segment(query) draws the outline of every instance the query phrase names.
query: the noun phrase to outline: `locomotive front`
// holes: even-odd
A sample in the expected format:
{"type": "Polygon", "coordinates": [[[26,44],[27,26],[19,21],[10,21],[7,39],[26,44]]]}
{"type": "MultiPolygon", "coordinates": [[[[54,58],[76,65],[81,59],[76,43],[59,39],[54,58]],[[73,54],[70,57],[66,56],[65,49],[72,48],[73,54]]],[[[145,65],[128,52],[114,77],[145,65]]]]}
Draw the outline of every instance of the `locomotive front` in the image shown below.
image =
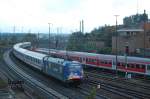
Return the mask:
{"type": "Polygon", "coordinates": [[[83,70],[82,66],[79,62],[73,61],[71,62],[67,62],[66,64],[65,75],[67,79],[70,83],[80,84],[83,78],[83,70]]]}

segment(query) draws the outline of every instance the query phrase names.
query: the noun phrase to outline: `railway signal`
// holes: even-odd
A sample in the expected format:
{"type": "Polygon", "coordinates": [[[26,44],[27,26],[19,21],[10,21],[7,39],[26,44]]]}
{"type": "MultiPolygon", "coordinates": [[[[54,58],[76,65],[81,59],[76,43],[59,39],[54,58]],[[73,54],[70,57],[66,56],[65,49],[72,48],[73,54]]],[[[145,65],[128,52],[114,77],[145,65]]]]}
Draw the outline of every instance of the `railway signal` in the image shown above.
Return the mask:
{"type": "Polygon", "coordinates": [[[128,77],[127,66],[127,56],[129,53],[129,49],[128,42],[126,42],[125,49],[125,70],[126,72],[125,77],[128,77]]]}
{"type": "Polygon", "coordinates": [[[129,46],[127,44],[125,47],[125,52],[127,56],[129,53],[129,46]]]}
{"type": "Polygon", "coordinates": [[[101,87],[100,82],[97,86],[97,89],[100,89],[101,87]]]}

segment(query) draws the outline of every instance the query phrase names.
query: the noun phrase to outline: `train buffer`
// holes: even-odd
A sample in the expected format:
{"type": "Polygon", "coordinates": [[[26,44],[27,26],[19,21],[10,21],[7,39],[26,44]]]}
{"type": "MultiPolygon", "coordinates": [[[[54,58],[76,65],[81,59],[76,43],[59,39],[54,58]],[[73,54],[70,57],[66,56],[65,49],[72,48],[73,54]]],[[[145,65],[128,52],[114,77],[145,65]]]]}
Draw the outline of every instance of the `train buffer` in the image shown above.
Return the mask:
{"type": "Polygon", "coordinates": [[[22,89],[23,89],[23,87],[24,81],[22,80],[12,80],[8,79],[8,84],[10,88],[15,89],[19,89],[17,88],[22,89]]]}

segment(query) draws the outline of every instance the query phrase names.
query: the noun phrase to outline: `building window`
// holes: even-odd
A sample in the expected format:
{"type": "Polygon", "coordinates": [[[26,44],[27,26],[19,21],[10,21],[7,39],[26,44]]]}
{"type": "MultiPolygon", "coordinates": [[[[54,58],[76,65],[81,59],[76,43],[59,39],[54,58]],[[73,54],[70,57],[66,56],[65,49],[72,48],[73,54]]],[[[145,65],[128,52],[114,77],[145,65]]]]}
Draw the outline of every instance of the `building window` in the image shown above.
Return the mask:
{"type": "Polygon", "coordinates": [[[130,32],[126,32],[127,34],[128,37],[130,33],[130,32]]]}

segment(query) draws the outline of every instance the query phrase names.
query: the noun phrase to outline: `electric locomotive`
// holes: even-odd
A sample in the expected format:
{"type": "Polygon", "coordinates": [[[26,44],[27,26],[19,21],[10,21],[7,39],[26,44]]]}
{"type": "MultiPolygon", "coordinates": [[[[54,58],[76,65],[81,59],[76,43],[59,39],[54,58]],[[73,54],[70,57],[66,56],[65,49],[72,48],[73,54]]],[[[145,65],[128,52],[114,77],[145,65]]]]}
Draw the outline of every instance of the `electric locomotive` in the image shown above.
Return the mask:
{"type": "Polygon", "coordinates": [[[54,77],[54,78],[59,80],[65,83],[71,83],[80,84],[82,80],[83,76],[83,70],[82,66],[79,62],[75,61],[69,61],[64,59],[58,58],[54,58],[45,54],[40,54],[42,53],[34,52],[23,48],[26,47],[31,46],[31,43],[29,42],[25,42],[23,43],[19,43],[15,45],[14,44],[13,50],[13,54],[19,59],[27,64],[28,64],[34,68],[35,68],[48,75],[54,77]]]}

